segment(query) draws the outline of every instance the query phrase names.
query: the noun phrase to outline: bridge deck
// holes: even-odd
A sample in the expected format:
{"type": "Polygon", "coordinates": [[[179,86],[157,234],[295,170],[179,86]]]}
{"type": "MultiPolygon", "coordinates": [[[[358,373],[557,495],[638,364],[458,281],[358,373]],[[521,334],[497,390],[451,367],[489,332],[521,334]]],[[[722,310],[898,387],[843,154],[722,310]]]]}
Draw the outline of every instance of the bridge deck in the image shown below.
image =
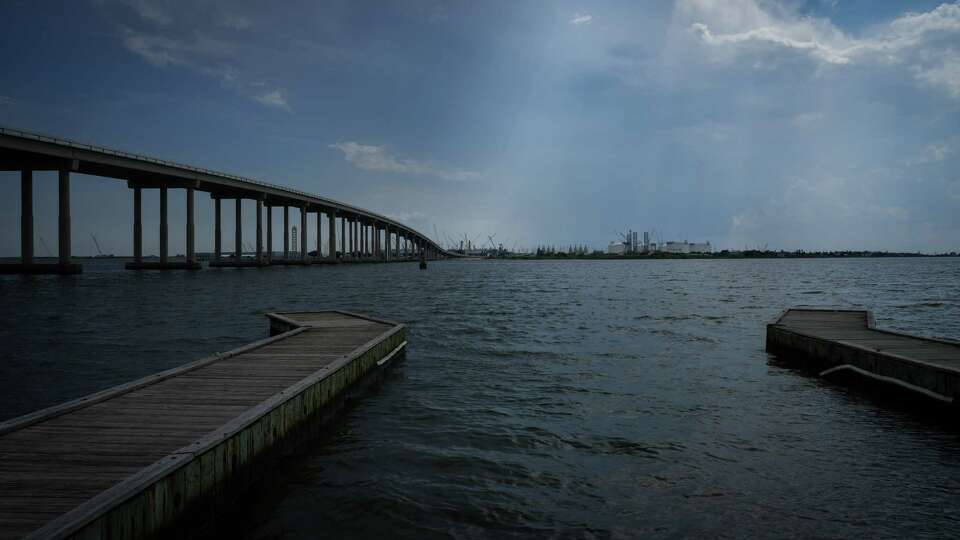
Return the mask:
{"type": "Polygon", "coordinates": [[[322,312],[276,316],[274,329],[285,333],[220,356],[207,359],[66,404],[0,424],[0,538],[19,538],[60,517],[67,529],[80,527],[62,516],[70,511],[89,521],[90,516],[79,507],[163,459],[187,453],[198,459],[204,439],[219,433],[225,438],[238,431],[223,428],[245,414],[252,423],[275,407],[263,405],[271,400],[278,405],[297,392],[290,391],[299,383],[325,378],[367,349],[395,334],[403,326],[338,312],[322,312]]]}
{"type": "Polygon", "coordinates": [[[770,352],[802,353],[824,368],[823,374],[839,369],[851,368],[863,374],[896,383],[943,401],[953,401],[958,398],[958,379],[960,375],[960,343],[944,340],[932,339],[876,329],[869,311],[792,308],[786,311],[767,328],[767,347],[770,352]]]}

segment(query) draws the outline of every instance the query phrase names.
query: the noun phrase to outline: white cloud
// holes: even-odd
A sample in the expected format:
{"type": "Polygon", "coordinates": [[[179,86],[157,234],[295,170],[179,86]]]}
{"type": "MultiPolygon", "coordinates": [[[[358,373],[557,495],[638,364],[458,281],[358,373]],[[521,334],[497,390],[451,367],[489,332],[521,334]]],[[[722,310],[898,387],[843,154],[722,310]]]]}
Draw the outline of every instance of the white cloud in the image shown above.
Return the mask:
{"type": "Polygon", "coordinates": [[[571,24],[577,26],[591,23],[593,19],[591,14],[586,13],[575,13],[573,18],[568,22],[571,24]]]}
{"type": "Polygon", "coordinates": [[[820,123],[826,118],[822,112],[812,111],[795,114],[790,120],[794,127],[803,128],[812,126],[820,123]]]}
{"type": "Polygon", "coordinates": [[[913,67],[914,74],[915,78],[933,87],[938,87],[944,89],[956,98],[960,98],[960,55],[960,51],[952,48],[945,51],[939,63],[935,63],[927,66],[919,65],[913,67]]]}
{"type": "Polygon", "coordinates": [[[906,165],[920,165],[941,163],[947,160],[956,152],[960,139],[956,137],[944,141],[936,142],[927,145],[923,150],[921,155],[917,158],[906,161],[906,165]]]}
{"type": "Polygon", "coordinates": [[[256,100],[262,104],[270,107],[274,107],[290,111],[290,108],[287,102],[283,90],[277,89],[271,92],[256,97],[256,100]]]}
{"type": "Polygon", "coordinates": [[[440,168],[428,163],[407,159],[400,159],[392,155],[384,146],[366,145],[350,141],[331,144],[330,147],[338,149],[343,153],[345,160],[360,169],[375,171],[391,172],[415,175],[424,175],[452,181],[467,181],[479,178],[480,174],[476,172],[460,170],[451,170],[440,168]]]}
{"type": "Polygon", "coordinates": [[[169,37],[163,35],[142,33],[129,29],[125,29],[124,45],[129,50],[140,56],[150,63],[157,66],[182,66],[204,71],[207,75],[227,73],[228,79],[230,70],[221,67],[237,54],[237,47],[228,42],[197,33],[188,39],[169,37]]]}
{"type": "Polygon", "coordinates": [[[127,0],[125,3],[139,15],[143,19],[150,22],[162,25],[166,25],[172,22],[172,18],[160,4],[146,0],[127,0]]]}
{"type": "Polygon", "coordinates": [[[405,223],[422,223],[428,221],[428,216],[420,211],[412,211],[414,212],[391,213],[387,213],[386,216],[391,219],[405,223]]]}
{"type": "Polygon", "coordinates": [[[933,144],[928,146],[927,151],[931,160],[936,161],[943,161],[947,156],[953,152],[953,149],[945,143],[940,143],[938,144],[933,144]]]}
{"type": "MultiPolygon", "coordinates": [[[[741,55],[752,55],[782,51],[804,55],[822,65],[837,66],[857,64],[906,66],[918,81],[946,91],[954,97],[960,97],[960,62],[954,49],[944,45],[945,38],[957,39],[960,35],[960,3],[945,3],[928,12],[905,14],[861,37],[849,36],[827,19],[808,17],[789,12],[773,13],[766,11],[754,0],[732,0],[721,2],[710,0],[683,0],[678,5],[675,16],[690,23],[687,28],[704,44],[716,51],[724,53],[719,59],[729,59],[741,55]]],[[[770,64],[754,62],[765,66],[770,64]]]]}
{"type": "Polygon", "coordinates": [[[244,30],[249,28],[253,25],[250,19],[244,16],[235,14],[226,14],[221,22],[222,26],[236,30],[244,30]]]}
{"type": "Polygon", "coordinates": [[[233,63],[242,53],[240,46],[232,42],[208,36],[196,31],[189,37],[169,37],[165,35],[139,32],[125,28],[124,46],[129,50],[153,65],[160,67],[176,67],[188,69],[218,80],[224,87],[232,89],[266,106],[290,111],[283,89],[278,88],[264,94],[267,84],[262,81],[250,81],[233,63]]]}
{"type": "Polygon", "coordinates": [[[850,62],[850,50],[821,42],[815,34],[814,28],[806,24],[802,24],[791,27],[782,27],[770,26],[758,28],[736,33],[714,35],[706,24],[700,23],[692,23],[691,30],[695,33],[706,43],[714,46],[731,45],[754,42],[771,44],[790,49],[795,49],[808,52],[812,56],[831,64],[846,64],[850,62]]]}
{"type": "Polygon", "coordinates": [[[12,106],[18,104],[17,100],[14,99],[8,96],[0,95],[0,106],[12,106]]]}

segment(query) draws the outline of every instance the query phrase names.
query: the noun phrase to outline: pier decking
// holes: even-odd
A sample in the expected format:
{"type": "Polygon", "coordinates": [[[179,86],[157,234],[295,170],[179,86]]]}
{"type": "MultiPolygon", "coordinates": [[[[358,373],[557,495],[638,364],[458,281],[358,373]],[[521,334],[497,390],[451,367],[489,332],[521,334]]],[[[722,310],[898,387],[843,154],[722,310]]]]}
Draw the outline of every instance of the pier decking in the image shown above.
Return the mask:
{"type": "Polygon", "coordinates": [[[853,372],[871,379],[893,384],[944,403],[960,403],[960,343],[914,336],[875,328],[870,312],[862,310],[843,310],[804,308],[793,308],[787,310],[767,326],[766,347],[768,352],[791,357],[800,357],[824,376],[840,372],[853,372]]]}
{"type": "Polygon", "coordinates": [[[122,538],[181,533],[209,520],[216,509],[233,499],[258,476],[269,456],[322,415],[327,414],[356,383],[391,359],[406,346],[404,325],[343,312],[269,314],[271,338],[0,424],[0,538],[122,538]]]}

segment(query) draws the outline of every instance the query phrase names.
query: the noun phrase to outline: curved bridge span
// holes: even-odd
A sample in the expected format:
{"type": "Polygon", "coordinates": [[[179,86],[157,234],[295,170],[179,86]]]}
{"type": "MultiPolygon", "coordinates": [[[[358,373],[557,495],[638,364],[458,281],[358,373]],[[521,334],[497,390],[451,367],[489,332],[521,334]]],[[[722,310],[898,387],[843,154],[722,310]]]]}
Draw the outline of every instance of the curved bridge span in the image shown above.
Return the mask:
{"type": "Polygon", "coordinates": [[[134,260],[126,265],[130,269],[197,269],[201,267],[195,251],[195,191],[208,192],[215,203],[215,246],[209,266],[260,266],[281,264],[294,265],[346,262],[384,262],[402,260],[444,258],[454,256],[420,232],[385,216],[325,197],[248,178],[29,132],[0,127],[0,170],[21,172],[21,263],[0,265],[0,273],[79,273],[82,267],[72,261],[70,203],[71,173],[99,176],[125,181],[134,194],[132,233],[134,260]],[[59,250],[57,262],[51,265],[35,262],[33,236],[33,171],[57,171],[59,175],[59,250]],[[145,260],[142,250],[141,195],[143,189],[157,189],[160,193],[160,251],[158,260],[145,260]],[[167,198],[169,189],[185,190],[186,196],[186,257],[173,261],[168,254],[167,198]],[[245,199],[255,200],[257,230],[254,253],[244,255],[243,251],[241,202],[245,199]],[[234,228],[235,251],[228,255],[223,254],[220,208],[224,199],[234,201],[236,220],[234,228]],[[308,246],[307,235],[302,233],[291,243],[289,212],[290,207],[300,210],[299,231],[306,231],[310,214],[315,214],[317,235],[315,246],[308,246]],[[282,209],[284,224],[282,249],[277,252],[273,248],[272,213],[274,208],[282,209]],[[264,247],[263,207],[267,212],[266,243],[264,247]]]}

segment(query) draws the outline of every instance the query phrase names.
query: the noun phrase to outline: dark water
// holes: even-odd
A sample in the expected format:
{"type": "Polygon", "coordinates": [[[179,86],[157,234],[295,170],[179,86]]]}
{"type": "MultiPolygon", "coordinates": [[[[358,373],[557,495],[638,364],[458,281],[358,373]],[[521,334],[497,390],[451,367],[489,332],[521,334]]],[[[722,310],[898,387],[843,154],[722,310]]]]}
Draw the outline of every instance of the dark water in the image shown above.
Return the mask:
{"type": "Polygon", "coordinates": [[[0,277],[0,417],[9,417],[265,336],[264,311],[339,307],[410,323],[408,359],[334,427],[334,432],[276,474],[240,513],[247,516],[239,525],[248,538],[375,537],[685,537],[956,538],[960,525],[960,430],[859,391],[830,384],[784,367],[763,352],[763,325],[784,307],[798,304],[870,307],[881,326],[927,335],[960,338],[960,259],[861,259],[849,260],[443,262],[421,273],[414,264],[132,274],[90,264],[81,277],[0,277]]]}

